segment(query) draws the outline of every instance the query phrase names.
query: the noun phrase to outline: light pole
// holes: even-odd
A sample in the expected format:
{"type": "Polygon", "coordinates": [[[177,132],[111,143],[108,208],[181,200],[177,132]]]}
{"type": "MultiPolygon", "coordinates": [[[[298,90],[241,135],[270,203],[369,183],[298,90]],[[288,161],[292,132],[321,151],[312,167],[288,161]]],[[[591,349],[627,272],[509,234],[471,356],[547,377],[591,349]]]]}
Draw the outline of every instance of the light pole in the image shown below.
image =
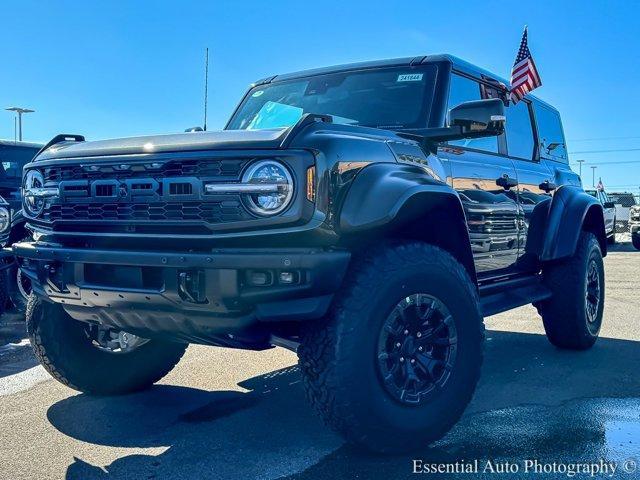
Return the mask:
{"type": "Polygon", "coordinates": [[[582,179],[582,165],[585,161],[584,159],[576,160],[576,161],[579,165],[579,175],[582,179]]]}
{"type": "Polygon", "coordinates": [[[19,141],[22,141],[22,116],[23,114],[35,112],[35,110],[19,107],[10,107],[5,109],[8,111],[12,111],[17,113],[18,117],[18,137],[19,141]]]}
{"type": "Polygon", "coordinates": [[[592,185],[595,189],[595,171],[597,168],[597,166],[592,166],[590,167],[592,170],[592,185]]]}

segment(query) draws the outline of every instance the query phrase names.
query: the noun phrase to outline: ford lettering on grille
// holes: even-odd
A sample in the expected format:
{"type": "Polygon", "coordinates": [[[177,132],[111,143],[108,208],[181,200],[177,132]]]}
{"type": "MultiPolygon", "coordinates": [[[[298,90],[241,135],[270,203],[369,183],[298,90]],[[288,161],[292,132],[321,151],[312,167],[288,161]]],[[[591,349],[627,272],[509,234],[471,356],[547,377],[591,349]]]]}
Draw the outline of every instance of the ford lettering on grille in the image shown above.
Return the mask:
{"type": "Polygon", "coordinates": [[[112,202],[149,201],[161,201],[202,199],[204,193],[202,180],[194,177],[188,177],[164,178],[159,181],[151,177],[147,178],[110,179],[90,181],[86,180],[71,180],[59,182],[60,202],[65,203],[69,201],[78,202],[93,202],[102,203],[106,201],[112,202]]]}

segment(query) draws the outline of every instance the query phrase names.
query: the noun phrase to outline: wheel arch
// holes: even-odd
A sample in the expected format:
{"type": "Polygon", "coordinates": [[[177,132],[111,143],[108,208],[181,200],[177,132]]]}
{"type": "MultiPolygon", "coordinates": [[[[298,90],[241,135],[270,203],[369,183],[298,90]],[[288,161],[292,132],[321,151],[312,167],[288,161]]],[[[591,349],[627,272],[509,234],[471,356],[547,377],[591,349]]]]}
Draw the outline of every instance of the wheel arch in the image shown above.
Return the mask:
{"type": "Polygon", "coordinates": [[[580,233],[584,231],[589,231],[595,235],[599,243],[603,256],[607,254],[607,245],[604,221],[604,214],[602,206],[597,200],[585,192],[581,188],[567,185],[558,189],[554,195],[549,207],[549,213],[547,217],[545,232],[540,258],[543,262],[572,256],[576,250],[580,233]]]}
{"type": "Polygon", "coordinates": [[[418,240],[437,246],[448,252],[462,264],[472,280],[476,283],[476,274],[465,216],[461,201],[456,191],[446,184],[429,175],[422,168],[410,165],[388,164],[374,164],[364,169],[358,175],[348,191],[339,215],[339,231],[344,238],[357,246],[363,236],[369,241],[380,239],[407,240],[418,240]]]}

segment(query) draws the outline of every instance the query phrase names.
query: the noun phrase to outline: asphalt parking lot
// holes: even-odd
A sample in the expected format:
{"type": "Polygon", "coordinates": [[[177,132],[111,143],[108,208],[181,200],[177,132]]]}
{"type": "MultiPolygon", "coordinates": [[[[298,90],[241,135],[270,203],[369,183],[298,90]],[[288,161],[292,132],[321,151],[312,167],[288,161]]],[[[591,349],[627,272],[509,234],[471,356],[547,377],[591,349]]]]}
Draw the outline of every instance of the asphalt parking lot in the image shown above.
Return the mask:
{"type": "MultiPolygon", "coordinates": [[[[474,399],[459,425],[437,444],[414,455],[394,457],[373,456],[352,449],[323,427],[305,403],[294,354],[279,348],[263,352],[248,352],[192,346],[178,367],[158,385],[146,392],[117,398],[94,398],[72,391],[54,381],[36,363],[26,342],[0,347],[0,478],[239,478],[243,479],[308,478],[334,479],[339,478],[386,479],[411,476],[414,459],[439,463],[492,459],[494,463],[509,462],[521,465],[527,459],[572,463],[606,460],[617,462],[616,478],[640,478],[640,472],[633,473],[633,459],[640,459],[640,297],[637,286],[640,273],[640,255],[627,244],[618,244],[606,259],[607,292],[602,339],[588,352],[561,352],[547,343],[538,314],[529,306],[487,319],[488,337],[482,380],[474,399]]],[[[521,470],[504,478],[531,478],[521,470]]],[[[430,475],[439,478],[470,478],[464,475],[430,475]]],[[[544,475],[544,478],[567,478],[563,473],[544,475]]]]}

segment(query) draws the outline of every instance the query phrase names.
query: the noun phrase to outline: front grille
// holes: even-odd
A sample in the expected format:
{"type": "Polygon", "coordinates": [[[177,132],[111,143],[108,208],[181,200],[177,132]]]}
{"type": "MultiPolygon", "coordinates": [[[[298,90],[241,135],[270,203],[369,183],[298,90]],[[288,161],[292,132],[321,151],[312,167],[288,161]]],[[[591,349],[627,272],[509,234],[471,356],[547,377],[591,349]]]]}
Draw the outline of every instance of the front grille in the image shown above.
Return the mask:
{"type": "Polygon", "coordinates": [[[516,214],[483,215],[481,214],[474,214],[468,211],[468,225],[470,233],[512,233],[517,232],[518,227],[518,223],[516,214]]]}
{"type": "Polygon", "coordinates": [[[45,182],[56,182],[67,180],[118,179],[148,177],[148,176],[159,177],[192,176],[237,180],[244,166],[249,159],[187,159],[162,162],[149,162],[130,164],[117,164],[119,163],[101,165],[93,163],[70,165],[60,165],[45,167],[43,171],[45,182]]]}
{"type": "Polygon", "coordinates": [[[84,165],[82,160],[73,165],[56,165],[44,167],[42,171],[47,187],[59,187],[61,196],[47,200],[39,220],[53,224],[58,231],[68,229],[63,223],[73,221],[75,225],[82,222],[119,221],[128,225],[139,223],[189,221],[213,223],[237,222],[253,218],[245,207],[238,194],[205,194],[203,184],[214,182],[239,182],[244,168],[252,159],[248,158],[232,159],[180,159],[160,161],[149,160],[133,163],[118,162],[117,158],[112,162],[107,163],[88,162],[84,165]]]}
{"type": "Polygon", "coordinates": [[[44,219],[50,222],[62,220],[101,220],[160,221],[204,221],[210,223],[217,223],[239,221],[249,218],[240,201],[227,200],[220,202],[190,202],[178,203],[174,202],[168,203],[159,202],[149,203],[134,203],[118,204],[114,203],[96,204],[53,205],[44,212],[44,219]]]}

